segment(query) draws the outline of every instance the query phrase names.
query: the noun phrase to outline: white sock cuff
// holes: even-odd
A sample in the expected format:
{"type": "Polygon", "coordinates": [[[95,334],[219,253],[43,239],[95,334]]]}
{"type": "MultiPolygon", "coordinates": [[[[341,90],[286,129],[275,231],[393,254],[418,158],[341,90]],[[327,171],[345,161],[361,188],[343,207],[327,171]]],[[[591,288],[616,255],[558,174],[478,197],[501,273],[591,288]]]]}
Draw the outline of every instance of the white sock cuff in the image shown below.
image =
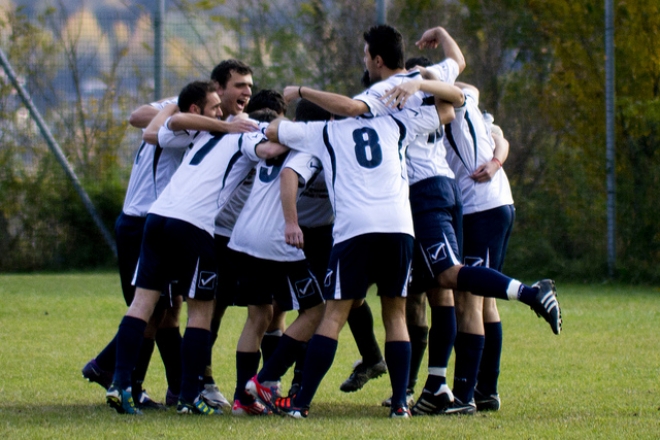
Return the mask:
{"type": "Polygon", "coordinates": [[[429,367],[428,370],[428,374],[430,375],[437,376],[446,377],[447,368],[445,366],[444,368],[440,367],[429,367]]]}
{"type": "Polygon", "coordinates": [[[522,284],[519,280],[512,279],[507,288],[507,296],[509,300],[518,300],[520,288],[522,284]]]}

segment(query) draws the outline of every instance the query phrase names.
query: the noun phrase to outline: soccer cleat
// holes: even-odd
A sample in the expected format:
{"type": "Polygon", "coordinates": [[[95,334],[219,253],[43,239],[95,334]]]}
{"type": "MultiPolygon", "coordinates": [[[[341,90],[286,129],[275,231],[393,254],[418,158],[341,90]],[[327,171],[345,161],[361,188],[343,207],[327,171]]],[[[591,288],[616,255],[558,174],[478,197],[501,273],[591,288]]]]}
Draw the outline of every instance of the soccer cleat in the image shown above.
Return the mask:
{"type": "Polygon", "coordinates": [[[474,395],[474,400],[478,411],[498,411],[501,406],[501,401],[499,396],[497,393],[488,395],[484,395],[475,388],[474,395]]]}
{"type": "Polygon", "coordinates": [[[301,383],[299,382],[293,382],[288,392],[288,397],[294,397],[299,392],[301,387],[301,383]]]}
{"type": "MultiPolygon", "coordinates": [[[[408,407],[413,407],[415,402],[414,397],[414,390],[410,389],[407,389],[406,394],[406,403],[408,407]]],[[[385,407],[391,407],[391,401],[392,397],[390,397],[382,401],[381,405],[385,407]]]]}
{"type": "Polygon", "coordinates": [[[121,389],[113,385],[108,388],[106,395],[106,401],[108,405],[116,410],[119,414],[140,415],[143,413],[135,406],[132,396],[131,387],[125,389],[121,389]]]}
{"type": "Polygon", "coordinates": [[[354,367],[354,369],[349,378],[342,383],[339,389],[344,392],[354,392],[360,390],[369,380],[380,377],[387,372],[387,367],[384,360],[381,360],[375,364],[366,367],[360,360],[354,367]]]}
{"type": "Polygon", "coordinates": [[[178,395],[174,394],[171,390],[172,389],[168,388],[166,394],[165,401],[165,405],[168,406],[176,406],[178,402],[178,395]]]}
{"type": "Polygon", "coordinates": [[[271,410],[258,401],[256,400],[249,404],[242,404],[239,400],[235,400],[232,409],[232,414],[235,416],[264,416],[272,414],[271,410]]]}
{"type": "Polygon", "coordinates": [[[442,384],[437,392],[433,393],[424,388],[422,393],[412,409],[412,414],[416,416],[423,415],[432,415],[441,414],[447,407],[451,405],[454,400],[454,397],[452,392],[446,384],[442,384]]]}
{"type": "Polygon", "coordinates": [[[462,403],[459,399],[455,398],[453,402],[442,411],[441,414],[446,415],[473,415],[476,413],[477,409],[476,405],[473,400],[467,403],[462,403]]]}
{"type": "Polygon", "coordinates": [[[109,389],[112,383],[113,375],[112,373],[104,370],[99,367],[96,361],[96,359],[92,359],[83,367],[82,372],[83,377],[89,381],[97,383],[107,390],[109,389]]]}
{"type": "Polygon", "coordinates": [[[177,408],[177,413],[180,414],[209,415],[223,415],[222,409],[210,407],[200,395],[192,403],[181,400],[178,401],[177,408]]]}
{"type": "Polygon", "coordinates": [[[275,404],[277,407],[279,414],[288,416],[296,419],[307,418],[309,413],[309,408],[296,407],[293,403],[293,398],[289,397],[280,397],[275,400],[275,404]]]}
{"type": "Polygon", "coordinates": [[[544,279],[533,284],[531,287],[539,289],[534,301],[530,306],[533,311],[540,317],[543,317],[550,325],[552,330],[556,335],[560,334],[562,327],[562,319],[560,306],[558,300],[554,281],[549,279],[544,279]]]}
{"type": "Polygon", "coordinates": [[[215,408],[220,408],[227,409],[231,407],[230,403],[220,391],[215,383],[210,383],[206,384],[201,392],[201,396],[204,400],[208,406],[215,408]]]}
{"type": "Polygon", "coordinates": [[[405,419],[413,417],[408,407],[398,407],[396,408],[392,408],[390,412],[390,418],[403,418],[405,419]]]}
{"type": "Polygon", "coordinates": [[[139,394],[133,398],[134,401],[137,408],[141,409],[158,410],[167,410],[166,405],[152,400],[145,390],[142,390],[139,394]]]}
{"type": "Polygon", "coordinates": [[[260,383],[255,374],[246,384],[245,390],[246,392],[269,408],[272,412],[277,413],[277,408],[274,403],[276,398],[281,397],[280,386],[279,382],[268,382],[260,383]]]}

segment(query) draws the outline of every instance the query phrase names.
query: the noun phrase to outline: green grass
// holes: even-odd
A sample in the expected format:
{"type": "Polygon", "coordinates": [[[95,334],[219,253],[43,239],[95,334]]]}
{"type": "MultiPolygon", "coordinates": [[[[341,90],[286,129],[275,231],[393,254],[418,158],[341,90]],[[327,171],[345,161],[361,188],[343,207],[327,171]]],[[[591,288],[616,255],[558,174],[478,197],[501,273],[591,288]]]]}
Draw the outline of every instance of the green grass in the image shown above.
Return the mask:
{"type": "MultiPolygon", "coordinates": [[[[658,438],[660,434],[660,353],[658,346],[660,289],[648,287],[558,285],[565,324],[561,337],[553,336],[548,325],[519,303],[500,301],[505,340],[499,389],[504,403],[500,412],[459,418],[439,417],[415,418],[411,420],[389,420],[379,402],[390,394],[387,376],[371,382],[360,392],[346,395],[337,389],[359,356],[348,330],[343,331],[335,363],[320,387],[307,420],[294,420],[277,417],[254,419],[226,416],[211,418],[177,416],[173,411],[136,418],[118,415],[106,406],[103,389],[82,379],[79,369],[111,339],[125,310],[116,273],[101,274],[29,275],[1,275],[0,280],[0,434],[3,439],[73,438],[254,438],[463,438],[534,439],[557,438],[658,438]]],[[[214,349],[214,370],[221,389],[230,397],[234,386],[234,349],[245,317],[243,309],[230,309],[223,323],[220,338],[214,349]]],[[[145,384],[152,396],[163,400],[166,388],[162,364],[156,352],[145,384]]],[[[379,311],[375,296],[369,295],[375,314],[379,311]]],[[[383,336],[382,326],[377,318],[377,335],[383,336]]]]}

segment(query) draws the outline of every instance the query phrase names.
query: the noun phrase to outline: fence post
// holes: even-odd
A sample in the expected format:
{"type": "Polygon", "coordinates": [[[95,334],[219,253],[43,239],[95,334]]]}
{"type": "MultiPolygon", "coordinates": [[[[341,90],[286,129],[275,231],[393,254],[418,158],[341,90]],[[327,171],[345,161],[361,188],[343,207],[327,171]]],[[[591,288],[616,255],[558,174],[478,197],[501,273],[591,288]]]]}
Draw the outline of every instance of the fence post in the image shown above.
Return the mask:
{"type": "Polygon", "coordinates": [[[48,127],[27,92],[19,82],[17,77],[2,48],[0,48],[0,62],[7,76],[34,120],[52,152],[70,180],[88,212],[97,226],[114,255],[116,258],[117,254],[116,244],[113,237],[103,223],[88,195],[82,187],[75,173],[66,158],[59,145],[52,135],[48,127]]]}
{"type": "Polygon", "coordinates": [[[154,101],[158,101],[163,97],[164,69],[163,65],[164,61],[164,34],[165,0],[158,0],[155,7],[154,30],[154,101]]]}

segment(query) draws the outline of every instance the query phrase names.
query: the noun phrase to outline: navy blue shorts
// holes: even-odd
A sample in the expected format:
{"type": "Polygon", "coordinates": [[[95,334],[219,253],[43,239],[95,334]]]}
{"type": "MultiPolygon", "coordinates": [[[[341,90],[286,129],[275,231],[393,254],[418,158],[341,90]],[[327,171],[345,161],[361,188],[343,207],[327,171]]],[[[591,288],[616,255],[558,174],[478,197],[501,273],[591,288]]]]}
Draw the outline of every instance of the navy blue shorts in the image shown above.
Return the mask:
{"type": "Polygon", "coordinates": [[[438,287],[437,277],[447,269],[461,263],[461,253],[463,237],[462,214],[462,201],[459,189],[454,179],[438,176],[421,181],[410,186],[410,199],[415,231],[415,246],[411,284],[411,293],[420,293],[434,287],[438,287]]]}
{"type": "Polygon", "coordinates": [[[237,305],[259,305],[272,304],[274,299],[282,311],[310,309],[324,302],[320,286],[310,268],[309,263],[305,260],[290,262],[282,262],[257,258],[241,252],[230,250],[236,269],[238,281],[237,290],[234,302],[237,305]]]}
{"type": "Polygon", "coordinates": [[[414,240],[412,236],[402,233],[371,233],[354,237],[333,246],[327,272],[324,283],[324,296],[326,300],[357,300],[365,298],[369,287],[373,284],[377,285],[379,296],[392,297],[406,297],[412,262],[413,244],[414,240]]]}
{"type": "Polygon", "coordinates": [[[464,248],[464,265],[469,266],[480,266],[489,267],[501,272],[502,267],[515,217],[515,210],[513,205],[506,205],[492,209],[463,216],[463,223],[465,235],[464,248]]]}
{"type": "Polygon", "coordinates": [[[311,228],[301,227],[304,239],[304,253],[316,278],[321,281],[325,279],[325,275],[327,271],[330,255],[332,248],[333,240],[332,235],[333,225],[328,225],[311,228]]]}
{"type": "Polygon", "coordinates": [[[218,281],[217,264],[214,247],[213,237],[205,231],[187,222],[154,214],[149,214],[146,219],[143,240],[136,278],[135,285],[142,288],[163,291],[171,282],[173,294],[200,300],[214,300],[218,281]]]}
{"type": "Polygon", "coordinates": [[[131,305],[135,292],[135,288],[132,283],[140,254],[144,228],[146,217],[139,217],[126,215],[122,212],[117,219],[115,223],[115,241],[117,249],[117,254],[121,286],[124,298],[127,305],[131,305]]]}
{"type": "Polygon", "coordinates": [[[228,306],[235,305],[235,299],[237,291],[237,286],[238,280],[236,271],[237,267],[236,263],[233,259],[235,253],[227,247],[229,241],[229,237],[219,235],[215,234],[214,239],[215,250],[218,267],[218,285],[216,298],[219,304],[228,306]]]}

